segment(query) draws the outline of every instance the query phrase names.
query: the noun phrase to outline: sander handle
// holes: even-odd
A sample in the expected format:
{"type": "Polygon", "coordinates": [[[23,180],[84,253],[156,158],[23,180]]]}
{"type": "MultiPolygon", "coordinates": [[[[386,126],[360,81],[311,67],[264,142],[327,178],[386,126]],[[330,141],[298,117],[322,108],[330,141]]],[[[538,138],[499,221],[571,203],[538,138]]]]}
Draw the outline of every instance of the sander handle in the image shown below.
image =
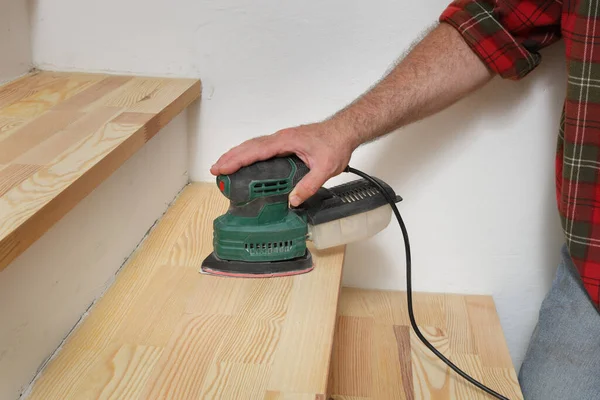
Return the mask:
{"type": "Polygon", "coordinates": [[[223,195],[230,200],[230,213],[242,217],[256,217],[266,205],[280,204],[280,207],[269,207],[276,212],[273,218],[287,210],[288,204],[288,195],[297,184],[310,170],[298,156],[292,156],[278,157],[256,162],[248,166],[241,168],[233,174],[217,176],[216,183],[223,195]]]}

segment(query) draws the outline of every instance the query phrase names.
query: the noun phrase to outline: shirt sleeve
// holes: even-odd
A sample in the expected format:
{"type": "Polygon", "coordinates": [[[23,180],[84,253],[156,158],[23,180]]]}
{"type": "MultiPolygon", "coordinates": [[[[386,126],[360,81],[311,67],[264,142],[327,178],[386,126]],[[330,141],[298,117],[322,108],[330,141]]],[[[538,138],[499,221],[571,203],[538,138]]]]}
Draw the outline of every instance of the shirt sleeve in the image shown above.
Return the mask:
{"type": "Polygon", "coordinates": [[[560,22],[562,11],[562,2],[554,0],[454,0],[442,13],[439,20],[453,26],[463,37],[468,44],[489,68],[502,77],[508,79],[517,80],[522,78],[535,69],[541,61],[539,50],[559,40],[561,36],[560,22]]]}

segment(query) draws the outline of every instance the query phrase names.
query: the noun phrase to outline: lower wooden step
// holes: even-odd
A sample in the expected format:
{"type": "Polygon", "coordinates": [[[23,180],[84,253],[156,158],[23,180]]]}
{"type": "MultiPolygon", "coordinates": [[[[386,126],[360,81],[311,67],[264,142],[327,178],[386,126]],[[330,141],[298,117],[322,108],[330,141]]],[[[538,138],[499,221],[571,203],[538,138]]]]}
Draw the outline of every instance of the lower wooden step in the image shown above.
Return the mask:
{"type": "Polygon", "coordinates": [[[201,262],[212,250],[212,220],[227,209],[227,202],[213,184],[193,184],[188,186],[124,267],[114,283],[39,376],[26,398],[47,400],[90,399],[195,399],[204,398],[227,399],[325,399],[344,254],[343,247],[324,252],[313,251],[317,266],[310,274],[274,279],[239,279],[208,276],[198,272],[201,262]]]}
{"type": "MultiPolygon", "coordinates": [[[[340,301],[329,383],[329,395],[336,400],[372,400],[429,399],[447,400],[474,399],[490,399],[489,395],[470,384],[448,367],[424,346],[411,329],[407,310],[405,293],[343,288],[340,301]]],[[[425,337],[440,351],[456,365],[468,374],[506,397],[514,400],[523,398],[512,363],[492,298],[488,296],[429,294],[418,293],[413,296],[416,321],[425,337]]]]}

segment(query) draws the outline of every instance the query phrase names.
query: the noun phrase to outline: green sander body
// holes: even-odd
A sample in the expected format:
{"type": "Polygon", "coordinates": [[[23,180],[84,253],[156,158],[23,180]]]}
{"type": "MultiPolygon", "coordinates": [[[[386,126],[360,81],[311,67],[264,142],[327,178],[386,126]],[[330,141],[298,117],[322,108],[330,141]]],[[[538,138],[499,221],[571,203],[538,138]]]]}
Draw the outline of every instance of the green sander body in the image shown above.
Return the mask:
{"type": "MultiPolygon", "coordinates": [[[[391,218],[391,209],[382,194],[365,180],[361,179],[329,189],[323,188],[297,208],[289,208],[288,196],[295,186],[309,171],[308,167],[296,156],[274,158],[247,166],[230,175],[220,175],[215,180],[222,194],[230,200],[230,206],[226,213],[216,218],[213,224],[213,251],[203,262],[201,272],[226,276],[257,277],[284,276],[309,272],[314,266],[311,254],[307,247],[307,240],[311,240],[311,234],[319,236],[326,247],[347,243],[361,238],[383,228],[391,218]],[[378,226],[355,226],[350,237],[345,238],[338,221],[362,214],[361,221],[370,213],[386,206],[390,212],[378,226]],[[360,231],[357,238],[356,229],[360,231]]],[[[401,200],[388,186],[381,182],[397,200],[401,200]]],[[[361,224],[357,219],[354,224],[361,224]]]]}

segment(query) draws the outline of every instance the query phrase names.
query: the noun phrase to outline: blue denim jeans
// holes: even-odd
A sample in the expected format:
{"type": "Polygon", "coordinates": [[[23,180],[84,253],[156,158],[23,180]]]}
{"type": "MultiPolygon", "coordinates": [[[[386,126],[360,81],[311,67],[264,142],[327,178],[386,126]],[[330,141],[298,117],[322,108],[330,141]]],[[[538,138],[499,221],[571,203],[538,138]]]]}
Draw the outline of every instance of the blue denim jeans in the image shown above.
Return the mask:
{"type": "Polygon", "coordinates": [[[541,306],[538,322],[533,332],[527,353],[519,372],[519,380],[525,400],[600,400],[600,315],[589,299],[565,246],[561,250],[561,261],[550,289],[541,306]]]}

